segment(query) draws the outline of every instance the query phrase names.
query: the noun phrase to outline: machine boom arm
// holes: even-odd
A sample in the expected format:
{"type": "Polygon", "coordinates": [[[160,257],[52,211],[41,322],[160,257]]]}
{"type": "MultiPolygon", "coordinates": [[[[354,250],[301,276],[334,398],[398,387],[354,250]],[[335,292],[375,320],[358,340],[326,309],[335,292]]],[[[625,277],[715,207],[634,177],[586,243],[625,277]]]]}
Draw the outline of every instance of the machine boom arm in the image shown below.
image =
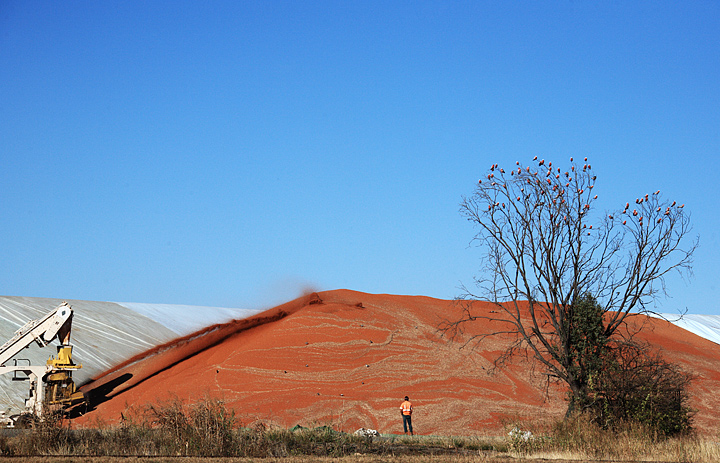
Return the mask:
{"type": "Polygon", "coordinates": [[[63,345],[68,344],[72,320],[73,311],[67,302],[63,302],[62,304],[42,318],[30,321],[18,330],[12,338],[0,347],[0,367],[23,349],[27,347],[34,341],[38,343],[41,347],[45,346],[57,337],[63,345]]]}

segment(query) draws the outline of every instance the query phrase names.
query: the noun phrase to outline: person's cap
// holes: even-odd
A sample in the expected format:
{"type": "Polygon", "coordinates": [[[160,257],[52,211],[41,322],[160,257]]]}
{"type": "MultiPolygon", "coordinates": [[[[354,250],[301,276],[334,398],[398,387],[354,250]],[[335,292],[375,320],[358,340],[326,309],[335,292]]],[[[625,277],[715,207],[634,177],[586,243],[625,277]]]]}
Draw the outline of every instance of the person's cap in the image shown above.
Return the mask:
{"type": "Polygon", "coordinates": [[[404,400],[409,400],[409,397],[407,396],[405,396],[404,400]]]}

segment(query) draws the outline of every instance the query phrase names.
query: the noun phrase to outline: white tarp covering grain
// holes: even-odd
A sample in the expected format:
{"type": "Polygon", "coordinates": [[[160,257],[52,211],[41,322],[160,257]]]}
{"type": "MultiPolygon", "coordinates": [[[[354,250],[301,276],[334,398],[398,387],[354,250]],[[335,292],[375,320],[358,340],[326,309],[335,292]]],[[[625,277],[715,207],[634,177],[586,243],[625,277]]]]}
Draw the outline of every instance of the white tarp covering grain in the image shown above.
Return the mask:
{"type": "MultiPolygon", "coordinates": [[[[82,368],[73,372],[73,380],[79,385],[110,368],[140,353],[213,324],[251,316],[260,311],[181,305],[123,303],[67,300],[74,312],[71,337],[73,349],[73,359],[76,364],[81,364],[82,368]]],[[[41,318],[60,305],[64,299],[13,297],[0,297],[0,345],[13,336],[14,332],[29,321],[41,318]]],[[[12,381],[12,374],[0,375],[0,410],[12,414],[22,411],[29,389],[28,381],[12,381]]],[[[56,355],[59,343],[56,339],[52,344],[42,348],[34,343],[16,355],[13,359],[28,359],[32,365],[44,365],[51,355],[56,355]]],[[[14,364],[11,359],[6,365],[14,364]]]]}
{"type": "Polygon", "coordinates": [[[701,315],[687,314],[679,319],[678,315],[662,314],[660,316],[670,322],[688,331],[718,344],[720,344],[720,315],[701,315]]]}
{"type": "Polygon", "coordinates": [[[262,310],[225,308],[183,305],[132,303],[117,303],[120,305],[163,325],[167,328],[172,330],[180,335],[187,335],[211,325],[236,319],[244,319],[258,313],[262,310]]]}

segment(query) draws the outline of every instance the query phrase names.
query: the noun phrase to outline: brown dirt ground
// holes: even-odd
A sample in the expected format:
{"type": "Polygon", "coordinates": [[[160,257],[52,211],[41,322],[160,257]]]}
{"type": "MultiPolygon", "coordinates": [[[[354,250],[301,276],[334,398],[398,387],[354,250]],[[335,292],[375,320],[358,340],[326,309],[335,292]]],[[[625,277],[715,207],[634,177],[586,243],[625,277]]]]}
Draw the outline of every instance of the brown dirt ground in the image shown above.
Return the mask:
{"type": "MultiPolygon", "coordinates": [[[[285,427],[327,425],[350,432],[364,426],[387,434],[403,431],[398,409],[404,395],[410,396],[414,406],[413,422],[416,433],[440,435],[498,435],[509,422],[529,420],[534,422],[562,417],[565,407],[563,390],[557,386],[546,389],[543,376],[524,359],[518,357],[507,367],[491,374],[493,361],[511,340],[500,335],[485,340],[474,349],[441,337],[437,328],[443,319],[457,319],[461,309],[456,302],[417,296],[376,295],[344,290],[337,290],[310,294],[247,319],[213,326],[130,359],[82,387],[95,406],[72,422],[78,427],[117,423],[128,410],[175,399],[192,402],[207,397],[222,399],[245,426],[261,422],[285,427]]],[[[663,350],[666,357],[697,376],[692,387],[697,429],[704,434],[716,433],[717,423],[714,412],[720,404],[720,346],[666,322],[637,316],[634,322],[648,324],[641,337],[663,350]]],[[[473,311],[493,311],[491,303],[474,302],[473,311]]],[[[488,329],[478,322],[465,333],[466,337],[488,329]]]]}

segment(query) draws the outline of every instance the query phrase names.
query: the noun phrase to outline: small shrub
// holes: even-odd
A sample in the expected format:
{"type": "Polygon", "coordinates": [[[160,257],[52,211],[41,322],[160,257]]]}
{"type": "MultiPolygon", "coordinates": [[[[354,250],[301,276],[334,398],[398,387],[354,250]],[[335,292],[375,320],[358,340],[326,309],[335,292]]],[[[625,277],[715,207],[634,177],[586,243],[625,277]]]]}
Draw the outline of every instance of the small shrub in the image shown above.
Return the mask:
{"type": "Polygon", "coordinates": [[[227,456],[233,454],[234,439],[233,430],[235,423],[235,413],[227,410],[222,401],[216,399],[206,398],[197,403],[187,406],[177,399],[159,406],[151,405],[146,409],[146,414],[152,426],[157,428],[169,438],[169,442],[163,442],[163,447],[167,446],[169,451],[178,455],[193,456],[227,456]]]}
{"type": "Polygon", "coordinates": [[[588,407],[589,411],[594,414],[596,422],[605,428],[616,428],[630,422],[637,422],[659,437],[665,437],[690,433],[692,429],[692,420],[694,412],[690,406],[689,385],[693,377],[678,366],[664,360],[659,353],[651,351],[647,346],[636,343],[623,343],[615,347],[603,370],[596,378],[593,401],[588,407]]]}

